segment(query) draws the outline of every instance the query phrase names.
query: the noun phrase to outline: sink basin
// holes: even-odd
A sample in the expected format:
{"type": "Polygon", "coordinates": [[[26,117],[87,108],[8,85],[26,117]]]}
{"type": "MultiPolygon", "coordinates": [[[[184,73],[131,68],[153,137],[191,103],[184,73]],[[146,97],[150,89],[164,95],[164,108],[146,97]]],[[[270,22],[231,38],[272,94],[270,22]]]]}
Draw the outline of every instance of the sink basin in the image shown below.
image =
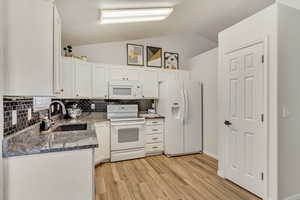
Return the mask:
{"type": "Polygon", "coordinates": [[[58,126],[55,130],[54,128],[54,132],[58,132],[73,131],[80,131],[87,130],[87,125],[86,123],[84,124],[72,124],[62,125],[58,126]]]}

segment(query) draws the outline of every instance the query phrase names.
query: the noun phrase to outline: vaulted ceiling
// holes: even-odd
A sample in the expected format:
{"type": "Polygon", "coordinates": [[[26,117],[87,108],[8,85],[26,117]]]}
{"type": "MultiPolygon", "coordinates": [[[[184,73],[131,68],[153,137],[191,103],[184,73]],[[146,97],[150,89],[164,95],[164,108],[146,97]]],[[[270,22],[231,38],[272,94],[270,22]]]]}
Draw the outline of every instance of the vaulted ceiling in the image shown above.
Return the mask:
{"type": "Polygon", "coordinates": [[[173,34],[195,33],[205,37],[213,41],[217,41],[217,36],[218,32],[234,24],[268,6],[275,2],[275,0],[56,0],[57,4],[63,23],[63,43],[67,44],[77,45],[116,41],[131,40],[173,34]],[[151,22],[146,22],[127,24],[99,24],[99,9],[133,8],[156,7],[169,7],[171,6],[175,8],[173,13],[165,21],[151,22]]]}

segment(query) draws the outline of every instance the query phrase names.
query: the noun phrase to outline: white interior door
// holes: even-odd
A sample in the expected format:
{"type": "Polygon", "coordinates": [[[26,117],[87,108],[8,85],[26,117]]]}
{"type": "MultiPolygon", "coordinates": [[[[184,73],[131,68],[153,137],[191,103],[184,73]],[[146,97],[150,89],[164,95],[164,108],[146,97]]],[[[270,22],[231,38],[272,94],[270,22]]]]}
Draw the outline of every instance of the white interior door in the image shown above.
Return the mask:
{"type": "Polygon", "coordinates": [[[263,198],[265,190],[264,186],[266,178],[264,176],[265,170],[267,144],[266,133],[264,130],[264,57],[264,43],[259,43],[233,52],[225,55],[226,72],[225,77],[226,82],[225,89],[226,116],[228,121],[223,122],[227,127],[226,140],[225,177],[257,195],[263,198]]]}

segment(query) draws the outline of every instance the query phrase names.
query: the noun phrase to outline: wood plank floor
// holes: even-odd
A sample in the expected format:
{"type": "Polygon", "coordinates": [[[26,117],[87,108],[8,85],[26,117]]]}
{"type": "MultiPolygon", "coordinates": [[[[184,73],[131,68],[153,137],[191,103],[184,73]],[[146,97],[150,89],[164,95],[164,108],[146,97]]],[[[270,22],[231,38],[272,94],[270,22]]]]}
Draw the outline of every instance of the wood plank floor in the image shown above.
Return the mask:
{"type": "Polygon", "coordinates": [[[260,200],[258,198],[232,183],[217,176],[217,161],[206,155],[196,155],[184,156],[180,157],[170,158],[162,155],[133,160],[114,163],[106,163],[101,165],[96,168],[96,200],[260,200]]]}

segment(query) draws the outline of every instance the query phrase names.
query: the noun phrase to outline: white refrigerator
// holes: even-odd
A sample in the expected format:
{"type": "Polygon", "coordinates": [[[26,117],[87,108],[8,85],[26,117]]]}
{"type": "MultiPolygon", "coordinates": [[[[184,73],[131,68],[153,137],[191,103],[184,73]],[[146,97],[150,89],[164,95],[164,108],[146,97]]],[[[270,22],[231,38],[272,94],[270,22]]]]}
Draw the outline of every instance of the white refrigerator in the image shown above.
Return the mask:
{"type": "Polygon", "coordinates": [[[203,142],[202,133],[202,97],[201,82],[173,80],[169,80],[160,83],[160,97],[158,101],[157,108],[158,113],[165,116],[165,153],[169,156],[174,156],[198,153],[202,153],[202,140],[203,142]]]}

